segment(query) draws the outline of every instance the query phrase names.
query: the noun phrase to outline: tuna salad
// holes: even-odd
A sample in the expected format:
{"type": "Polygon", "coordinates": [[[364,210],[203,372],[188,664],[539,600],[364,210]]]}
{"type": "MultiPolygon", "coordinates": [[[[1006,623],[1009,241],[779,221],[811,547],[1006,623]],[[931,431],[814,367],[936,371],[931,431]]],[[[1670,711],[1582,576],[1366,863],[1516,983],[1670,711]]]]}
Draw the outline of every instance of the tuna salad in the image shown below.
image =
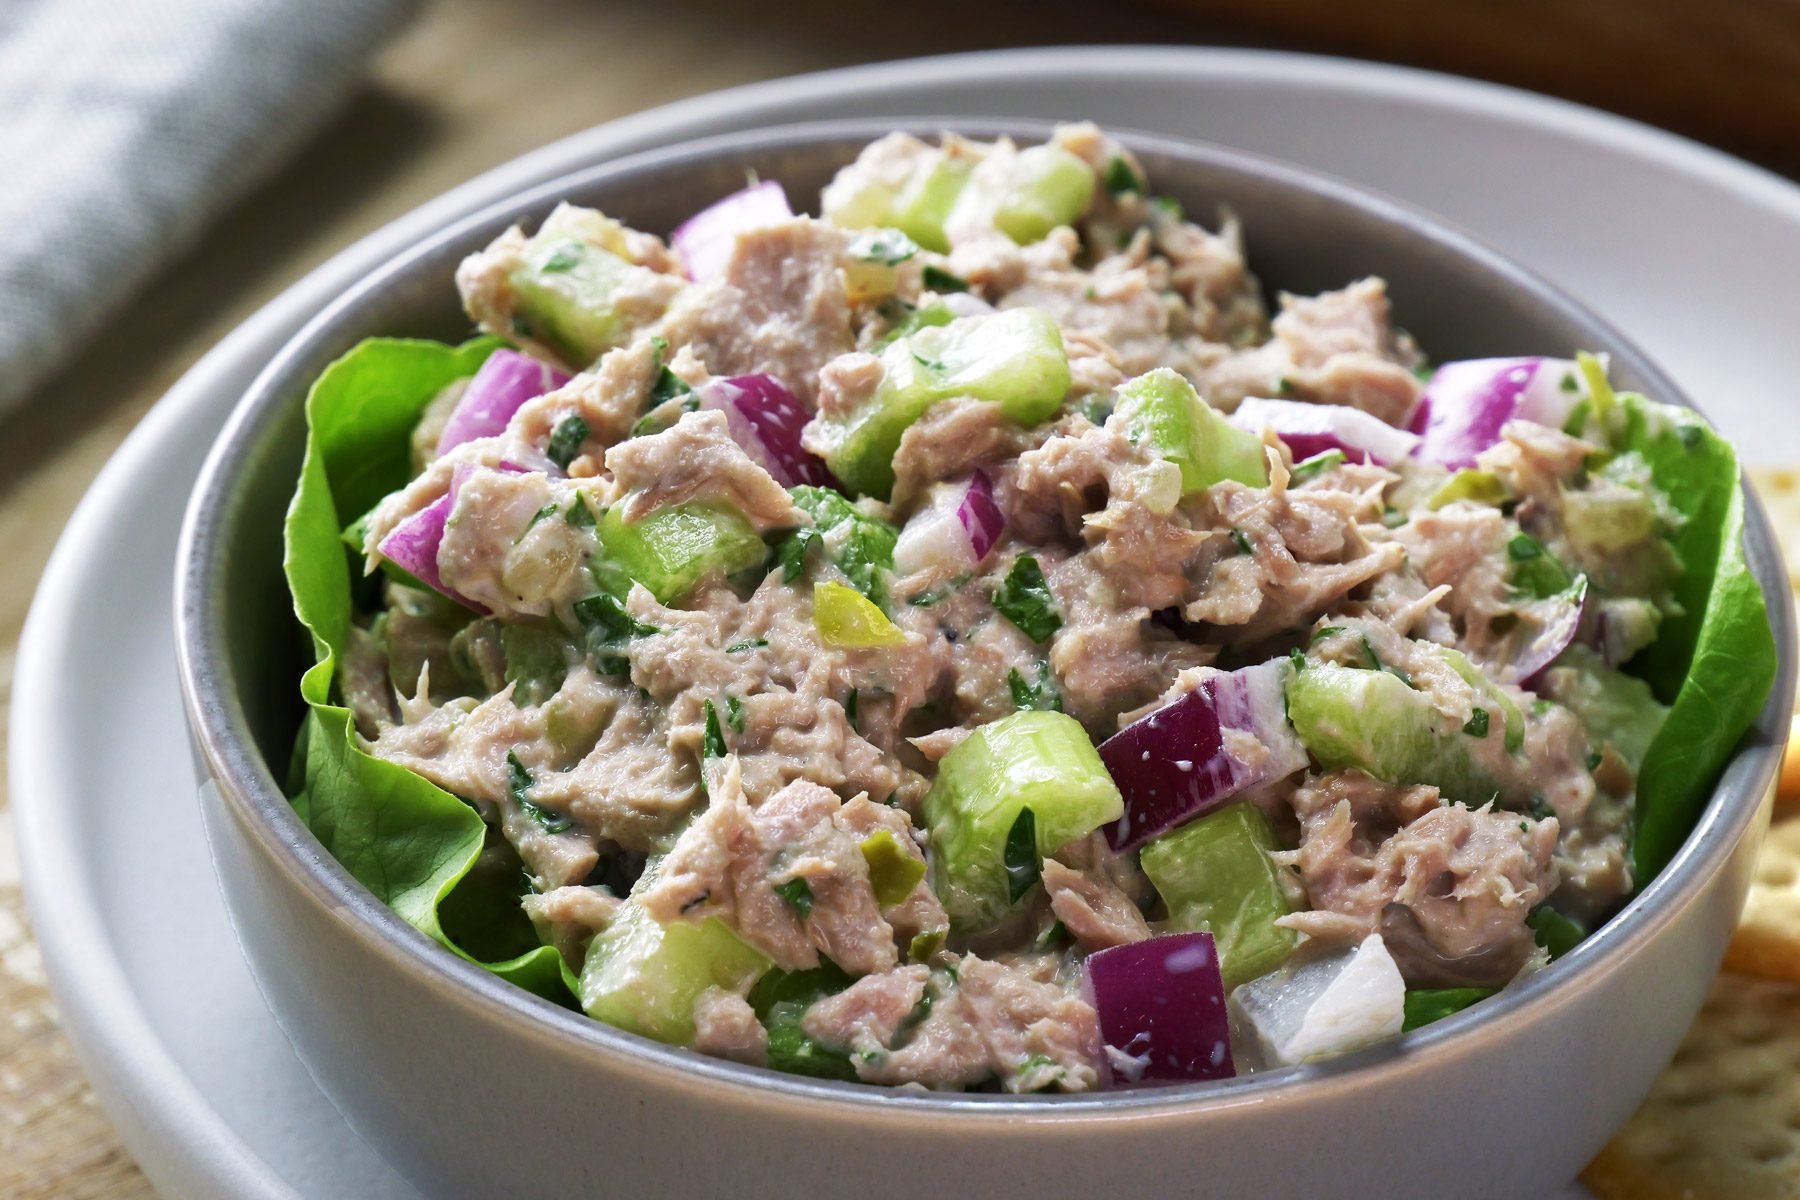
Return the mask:
{"type": "Polygon", "coordinates": [[[1571,949],[1673,856],[1771,684],[1775,654],[1760,591],[1744,565],[1738,472],[1731,449],[1691,412],[1612,389],[1603,357],[1512,357],[1433,363],[1393,318],[1381,278],[1352,279],[1319,296],[1267,295],[1248,267],[1237,214],[1183,212],[1120,142],[1084,123],[1033,146],[892,134],[865,148],[800,216],[777,181],[752,182],[661,238],[568,204],[463,260],[455,281],[478,336],[462,345],[375,338],[328,368],[308,399],[308,456],[288,521],[287,576],[316,655],[289,785],[298,812],[341,863],[421,931],[521,986],[632,1033],[724,1058],[827,1079],[952,1090],[1075,1091],[1231,1076],[1346,1052],[1477,1003],[1571,949]]]}

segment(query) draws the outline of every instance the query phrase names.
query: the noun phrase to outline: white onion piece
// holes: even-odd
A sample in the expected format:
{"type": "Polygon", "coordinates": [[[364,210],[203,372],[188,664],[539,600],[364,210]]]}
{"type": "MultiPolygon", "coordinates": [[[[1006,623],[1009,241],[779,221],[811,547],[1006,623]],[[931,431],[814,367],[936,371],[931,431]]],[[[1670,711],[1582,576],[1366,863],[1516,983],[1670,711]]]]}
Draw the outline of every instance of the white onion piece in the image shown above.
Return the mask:
{"type": "Polygon", "coordinates": [[[1288,446],[1296,463],[1332,449],[1341,450],[1348,461],[1385,466],[1411,455],[1421,440],[1416,434],[1396,428],[1367,413],[1350,407],[1261,398],[1246,398],[1228,419],[1232,424],[1259,435],[1266,429],[1271,430],[1288,446]]]}
{"type": "Polygon", "coordinates": [[[739,233],[792,221],[794,215],[781,184],[775,181],[764,181],[727,196],[688,219],[671,236],[670,242],[682,260],[690,279],[704,281],[722,275],[729,262],[739,233]]]}
{"type": "Polygon", "coordinates": [[[1371,934],[1353,949],[1295,963],[1238,987],[1230,996],[1231,1014],[1238,1031],[1257,1046],[1266,1066],[1291,1065],[1346,1052],[1399,1035],[1404,1023],[1405,983],[1380,934],[1371,934]]]}
{"type": "Polygon", "coordinates": [[[978,469],[967,482],[934,485],[928,503],[911,518],[902,530],[895,547],[894,562],[896,574],[904,577],[927,569],[947,577],[969,571],[984,561],[1005,529],[1005,517],[994,498],[991,480],[978,469]]]}

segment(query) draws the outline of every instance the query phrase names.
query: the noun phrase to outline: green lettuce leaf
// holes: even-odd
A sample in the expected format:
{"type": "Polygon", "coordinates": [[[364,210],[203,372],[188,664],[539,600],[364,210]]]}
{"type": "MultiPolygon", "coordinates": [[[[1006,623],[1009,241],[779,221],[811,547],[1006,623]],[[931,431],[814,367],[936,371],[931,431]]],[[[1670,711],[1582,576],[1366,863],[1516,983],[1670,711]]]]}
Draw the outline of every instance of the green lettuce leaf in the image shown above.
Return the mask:
{"type": "Polygon", "coordinates": [[[518,873],[471,870],[488,839],[488,828],[469,804],[396,764],[374,758],[360,749],[349,710],[335,702],[332,681],[352,625],[352,589],[360,573],[340,536],[346,514],[359,515],[410,479],[410,432],[427,403],[447,385],[474,372],[501,341],[483,337],[456,348],[427,340],[377,339],[365,340],[325,370],[307,396],[308,440],[299,485],[286,517],[284,567],[298,618],[310,634],[317,660],[300,681],[309,714],[299,736],[289,785],[297,812],[336,860],[410,924],[462,956],[539,995],[572,1004],[575,987],[572,974],[556,949],[540,945],[518,905],[518,873]]]}
{"type": "Polygon", "coordinates": [[[1763,594],[1746,561],[1743,548],[1743,500],[1736,457],[1731,445],[1691,412],[1628,394],[1618,397],[1623,429],[1614,444],[1644,456],[1657,484],[1684,519],[1671,542],[1683,569],[1673,588],[1682,612],[1663,621],[1657,640],[1629,664],[1672,709],[1648,749],[1639,776],[1633,856],[1634,875],[1640,888],[1668,862],[1692,829],[1709,796],[1712,783],[1761,710],[1775,677],[1776,650],[1763,594]]]}

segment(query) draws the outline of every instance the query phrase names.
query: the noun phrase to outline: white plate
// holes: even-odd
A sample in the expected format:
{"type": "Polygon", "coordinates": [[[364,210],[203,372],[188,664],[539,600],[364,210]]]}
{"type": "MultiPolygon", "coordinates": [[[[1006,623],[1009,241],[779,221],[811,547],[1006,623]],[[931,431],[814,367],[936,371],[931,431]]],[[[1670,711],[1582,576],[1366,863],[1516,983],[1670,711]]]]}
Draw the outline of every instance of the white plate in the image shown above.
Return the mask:
{"type": "Polygon", "coordinates": [[[276,348],[331,296],[430,226],[577,165],[691,136],[817,116],[949,114],[1078,118],[1208,139],[1323,169],[1435,210],[1573,290],[1647,346],[1757,461],[1800,459],[1800,428],[1758,419],[1791,388],[1795,308],[1789,276],[1800,259],[1800,188],[1730,158],[1624,120],[1501,88],[1390,67],[1258,52],[1116,48],[1004,52],[882,65],[777,81],[690,100],[581,133],[486,174],[344,251],[240,327],[175,386],[104,470],[69,525],[44,577],[17,660],[10,777],[33,920],[68,1029],[119,1132],[160,1190],[180,1198],[319,1197],[396,1200],[417,1195],[349,1131],[314,1087],[263,1006],[232,938],[202,837],[173,670],[168,579],[182,505],[203,453],[232,403],[276,348]]]}

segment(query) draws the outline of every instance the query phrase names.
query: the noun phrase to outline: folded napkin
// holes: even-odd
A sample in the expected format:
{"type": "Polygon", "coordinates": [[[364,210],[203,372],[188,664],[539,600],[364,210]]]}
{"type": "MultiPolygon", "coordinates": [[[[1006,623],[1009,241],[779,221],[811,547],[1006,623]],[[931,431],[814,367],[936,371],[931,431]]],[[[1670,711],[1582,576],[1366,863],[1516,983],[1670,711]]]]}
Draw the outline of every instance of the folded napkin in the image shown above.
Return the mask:
{"type": "Polygon", "coordinates": [[[294,151],[349,93],[373,53],[415,8],[420,0],[0,0],[0,414],[17,405],[159,267],[196,241],[212,217],[294,151]]]}

